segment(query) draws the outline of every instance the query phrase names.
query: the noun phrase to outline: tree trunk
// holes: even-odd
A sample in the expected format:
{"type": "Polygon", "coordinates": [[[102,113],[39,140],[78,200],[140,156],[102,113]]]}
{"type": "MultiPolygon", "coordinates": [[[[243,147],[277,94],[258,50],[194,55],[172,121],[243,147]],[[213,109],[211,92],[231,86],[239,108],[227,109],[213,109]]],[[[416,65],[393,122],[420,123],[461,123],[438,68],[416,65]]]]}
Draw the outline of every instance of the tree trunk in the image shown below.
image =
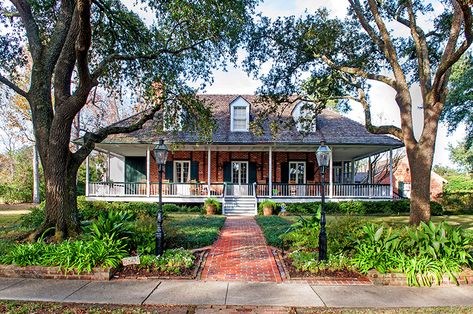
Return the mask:
{"type": "Polygon", "coordinates": [[[49,165],[44,169],[46,186],[45,189],[45,219],[41,227],[31,235],[31,240],[36,240],[42,236],[44,232],[54,227],[54,238],[56,242],[61,241],[66,238],[77,235],[80,231],[76,194],[76,184],[77,170],[61,166],[49,165]]]}

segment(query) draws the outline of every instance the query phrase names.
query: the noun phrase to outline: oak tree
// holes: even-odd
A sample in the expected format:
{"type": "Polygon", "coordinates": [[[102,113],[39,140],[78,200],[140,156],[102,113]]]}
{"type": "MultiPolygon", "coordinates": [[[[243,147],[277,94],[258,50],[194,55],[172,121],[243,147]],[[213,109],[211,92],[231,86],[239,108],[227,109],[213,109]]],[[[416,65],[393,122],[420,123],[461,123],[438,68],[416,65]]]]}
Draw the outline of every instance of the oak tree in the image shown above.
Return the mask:
{"type": "Polygon", "coordinates": [[[188,86],[188,82],[194,82],[194,86],[210,81],[213,69],[235,59],[237,48],[251,18],[256,0],[180,0],[160,1],[142,0],[135,3],[116,0],[12,0],[0,2],[0,23],[3,27],[0,36],[0,82],[27,100],[31,111],[34,133],[44,173],[46,208],[44,224],[30,237],[35,238],[51,227],[55,227],[55,237],[58,241],[79,232],[76,195],[76,177],[79,166],[94,148],[95,144],[103,140],[109,135],[137,130],[147,121],[153,118],[163,105],[185,107],[191,117],[209,117],[209,106],[194,99],[195,89],[188,86]],[[71,150],[70,145],[73,120],[86,103],[92,90],[98,86],[111,90],[116,89],[149,91],[146,110],[125,126],[114,125],[85,133],[82,138],[82,144],[77,151],[71,150]],[[27,88],[23,88],[18,84],[19,72],[27,61],[22,52],[25,48],[30,53],[32,61],[31,77],[27,88]],[[136,10],[130,10],[125,4],[136,6],[136,10]]]}
{"type": "Polygon", "coordinates": [[[271,60],[271,69],[263,78],[264,85],[260,92],[276,99],[284,95],[298,94],[313,100],[323,107],[331,101],[339,101],[346,105],[349,99],[361,103],[365,112],[365,123],[368,130],[373,133],[391,134],[404,142],[411,171],[412,184],[410,216],[410,224],[416,224],[430,219],[430,179],[439,119],[444,109],[452,67],[469,48],[473,40],[471,0],[442,0],[440,6],[434,7],[432,1],[396,0],[349,0],[349,10],[346,19],[331,18],[326,10],[320,10],[302,17],[279,18],[273,21],[263,17],[253,34],[253,39],[247,44],[251,52],[246,64],[249,71],[258,75],[261,64],[271,60]],[[400,112],[401,126],[389,125],[374,125],[371,116],[371,106],[368,90],[373,80],[385,85],[395,91],[395,100],[400,112]],[[413,106],[421,106],[423,113],[423,125],[420,137],[416,138],[414,134],[413,106]],[[411,87],[419,85],[423,103],[414,103],[411,87]]]}

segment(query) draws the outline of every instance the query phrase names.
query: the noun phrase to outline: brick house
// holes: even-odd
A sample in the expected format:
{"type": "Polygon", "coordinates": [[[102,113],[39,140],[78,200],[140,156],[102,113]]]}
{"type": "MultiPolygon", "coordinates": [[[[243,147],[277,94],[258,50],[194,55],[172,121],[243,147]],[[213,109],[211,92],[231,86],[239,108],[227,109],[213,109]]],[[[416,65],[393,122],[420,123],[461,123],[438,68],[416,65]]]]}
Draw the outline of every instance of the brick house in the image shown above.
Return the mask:
{"type": "MultiPolygon", "coordinates": [[[[409,164],[406,156],[398,164],[395,168],[393,172],[393,182],[392,180],[394,194],[395,193],[403,197],[409,198],[411,189],[411,178],[409,164]]],[[[438,201],[442,194],[444,186],[448,181],[433,171],[431,173],[430,197],[432,201],[433,200],[438,201]]],[[[385,178],[379,183],[388,184],[389,182],[389,178],[385,178]]]]}
{"type": "MultiPolygon", "coordinates": [[[[140,130],[127,134],[112,135],[96,146],[96,150],[108,154],[108,170],[103,182],[89,182],[87,175],[86,196],[89,200],[157,201],[157,167],[153,154],[154,144],[162,137],[171,148],[165,168],[163,188],[163,201],[175,203],[199,203],[210,197],[218,198],[223,204],[224,213],[240,211],[254,214],[258,200],[272,199],[278,202],[303,202],[317,200],[321,195],[320,172],[317,165],[315,153],[322,140],[332,149],[332,160],[326,176],[326,194],[329,201],[357,199],[377,200],[394,198],[392,182],[385,184],[356,184],[354,180],[354,162],[372,155],[402,147],[402,142],[390,136],[369,133],[364,126],[331,110],[326,109],[318,116],[308,132],[300,133],[299,121],[304,114],[303,101],[293,103],[285,109],[282,119],[295,122],[291,126],[275,135],[270,133],[268,124],[259,136],[249,131],[249,125],[258,109],[257,97],[252,95],[203,95],[206,101],[212,103],[212,111],[219,127],[213,132],[211,143],[203,143],[191,132],[164,132],[162,126],[156,120],[148,121],[140,130]]],[[[117,123],[123,126],[133,121],[132,117],[117,123]]]]}

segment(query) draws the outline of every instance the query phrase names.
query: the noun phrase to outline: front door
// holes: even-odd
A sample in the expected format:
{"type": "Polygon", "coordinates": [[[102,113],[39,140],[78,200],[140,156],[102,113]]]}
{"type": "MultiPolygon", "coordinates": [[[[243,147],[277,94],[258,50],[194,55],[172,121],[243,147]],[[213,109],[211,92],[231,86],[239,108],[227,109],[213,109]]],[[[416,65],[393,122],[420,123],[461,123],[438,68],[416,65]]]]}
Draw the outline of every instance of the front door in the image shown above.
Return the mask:
{"type": "Polygon", "coordinates": [[[189,183],[190,179],[190,161],[174,161],[174,183],[175,181],[174,188],[174,194],[184,196],[190,195],[190,187],[189,183]]]}
{"type": "Polygon", "coordinates": [[[306,163],[303,161],[295,161],[293,162],[289,162],[289,183],[293,185],[289,185],[289,196],[304,196],[306,187],[305,185],[306,181],[306,163]]]}
{"type": "Polygon", "coordinates": [[[245,195],[249,195],[248,178],[248,162],[244,161],[232,161],[232,194],[235,195],[241,196],[245,195]]]}

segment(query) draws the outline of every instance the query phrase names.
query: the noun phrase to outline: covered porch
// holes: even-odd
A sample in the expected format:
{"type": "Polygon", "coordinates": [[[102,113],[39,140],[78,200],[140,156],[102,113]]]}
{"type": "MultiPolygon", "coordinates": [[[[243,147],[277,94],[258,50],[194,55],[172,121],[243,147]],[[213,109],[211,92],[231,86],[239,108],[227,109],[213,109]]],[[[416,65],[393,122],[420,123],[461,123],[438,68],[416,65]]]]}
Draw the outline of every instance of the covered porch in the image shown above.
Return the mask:
{"type": "MultiPolygon", "coordinates": [[[[253,197],[256,201],[271,199],[277,202],[303,202],[320,199],[323,186],[320,181],[320,171],[315,158],[316,145],[289,145],[269,143],[265,145],[172,145],[164,171],[163,180],[163,201],[171,203],[199,203],[210,197],[216,198],[222,201],[230,197],[253,197]]],[[[392,151],[396,147],[384,145],[341,145],[330,145],[332,152],[331,162],[326,172],[325,195],[329,201],[350,200],[382,200],[393,199],[393,174],[392,151]],[[389,160],[389,184],[379,184],[374,182],[372,169],[368,169],[368,178],[366,183],[357,182],[355,177],[357,162],[383,152],[388,152],[389,160]]],[[[118,144],[97,144],[97,150],[106,156],[106,171],[99,180],[90,180],[89,159],[86,163],[86,197],[90,200],[156,202],[158,197],[157,167],[154,157],[152,144],[122,143],[118,144]]]]}

